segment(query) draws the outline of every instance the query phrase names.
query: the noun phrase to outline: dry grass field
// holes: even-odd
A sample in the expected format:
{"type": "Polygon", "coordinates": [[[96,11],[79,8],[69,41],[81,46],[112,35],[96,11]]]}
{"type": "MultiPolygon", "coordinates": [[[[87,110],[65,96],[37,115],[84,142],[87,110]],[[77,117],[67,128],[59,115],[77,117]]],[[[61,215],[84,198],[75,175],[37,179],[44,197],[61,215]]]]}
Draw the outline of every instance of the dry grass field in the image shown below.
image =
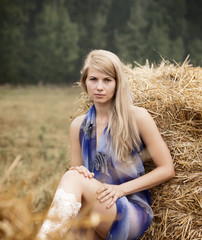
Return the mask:
{"type": "Polygon", "coordinates": [[[75,100],[79,95],[80,89],[73,87],[40,86],[34,87],[15,87],[5,86],[0,88],[0,177],[0,182],[4,181],[1,187],[8,188],[15,185],[15,193],[19,195],[26,194],[30,192],[34,192],[34,208],[39,209],[44,208],[48,203],[57,181],[64,172],[69,160],[69,131],[70,117],[76,107],[75,100]],[[16,165],[12,171],[8,172],[11,165],[16,158],[16,165]]]}

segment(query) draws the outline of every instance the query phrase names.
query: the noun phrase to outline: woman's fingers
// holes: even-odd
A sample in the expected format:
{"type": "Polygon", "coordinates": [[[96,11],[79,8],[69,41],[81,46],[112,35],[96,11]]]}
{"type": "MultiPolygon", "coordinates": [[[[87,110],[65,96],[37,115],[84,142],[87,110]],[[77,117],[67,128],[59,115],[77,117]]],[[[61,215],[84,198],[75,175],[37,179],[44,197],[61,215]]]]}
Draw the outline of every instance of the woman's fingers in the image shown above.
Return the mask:
{"type": "Polygon", "coordinates": [[[112,192],[108,190],[106,191],[99,196],[98,199],[101,201],[99,202],[103,202],[115,196],[115,191],[112,191],[112,192]]]}
{"type": "Polygon", "coordinates": [[[111,201],[107,206],[108,209],[113,206],[118,198],[119,197],[114,196],[114,198],[113,196],[111,201]]]}
{"type": "Polygon", "coordinates": [[[110,185],[105,184],[101,184],[103,185],[98,189],[97,194],[99,194],[98,199],[100,199],[109,194],[111,191],[110,185]]]}
{"type": "Polygon", "coordinates": [[[106,190],[108,189],[106,188],[108,188],[106,184],[102,184],[102,186],[98,189],[97,194],[98,194],[106,190]]]}
{"type": "Polygon", "coordinates": [[[108,203],[107,208],[109,208],[113,206],[119,197],[123,196],[123,194],[120,188],[119,189],[119,185],[103,184],[102,185],[98,190],[97,192],[98,196],[97,198],[101,203],[106,201],[110,199],[111,201],[108,203]]]}
{"type": "Polygon", "coordinates": [[[90,172],[88,169],[83,166],[74,166],[76,167],[71,167],[70,170],[77,170],[79,173],[84,175],[84,177],[93,178],[94,177],[94,173],[90,172]]]}
{"type": "Polygon", "coordinates": [[[76,170],[80,173],[82,174],[82,172],[84,176],[87,177],[88,173],[87,175],[87,170],[85,168],[81,167],[76,167],[76,170]]]}
{"type": "Polygon", "coordinates": [[[118,198],[116,195],[116,192],[114,191],[110,192],[106,190],[106,191],[103,192],[98,198],[98,199],[101,203],[106,201],[110,199],[112,200],[110,202],[107,206],[107,208],[109,208],[113,206],[118,198]]]}
{"type": "Polygon", "coordinates": [[[97,191],[98,195],[97,199],[101,201],[99,202],[103,202],[107,200],[112,197],[114,197],[116,193],[114,189],[114,188],[109,185],[105,184],[103,184],[101,188],[97,191]]]}

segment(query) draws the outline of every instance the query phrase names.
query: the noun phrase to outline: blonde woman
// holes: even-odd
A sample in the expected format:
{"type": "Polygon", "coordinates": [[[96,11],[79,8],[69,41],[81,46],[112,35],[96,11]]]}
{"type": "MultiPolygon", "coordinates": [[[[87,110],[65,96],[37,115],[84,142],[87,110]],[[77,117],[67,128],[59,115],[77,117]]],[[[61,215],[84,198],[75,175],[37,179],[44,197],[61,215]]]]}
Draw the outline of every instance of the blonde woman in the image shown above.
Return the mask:
{"type": "Polygon", "coordinates": [[[108,51],[102,50],[93,50],[88,54],[83,67],[81,79],[81,84],[94,104],[86,114],[78,117],[72,121],[70,129],[71,147],[71,169],[65,173],[60,182],[48,214],[49,219],[45,220],[39,235],[42,239],[48,239],[48,236],[51,232],[59,230],[61,237],[69,230],[66,223],[72,217],[77,215],[83,205],[88,206],[91,213],[99,214],[103,220],[99,225],[94,227],[94,239],[110,239],[117,240],[138,239],[144,232],[152,221],[153,215],[151,207],[149,189],[175,176],[174,171],[173,162],[170,153],[157,128],[152,118],[144,108],[137,107],[133,105],[127,82],[120,59],[114,54],[108,51]],[[143,152],[146,147],[156,167],[155,169],[150,172],[145,174],[144,169],[144,159],[143,152]],[[55,221],[50,217],[57,217],[55,221]]]}

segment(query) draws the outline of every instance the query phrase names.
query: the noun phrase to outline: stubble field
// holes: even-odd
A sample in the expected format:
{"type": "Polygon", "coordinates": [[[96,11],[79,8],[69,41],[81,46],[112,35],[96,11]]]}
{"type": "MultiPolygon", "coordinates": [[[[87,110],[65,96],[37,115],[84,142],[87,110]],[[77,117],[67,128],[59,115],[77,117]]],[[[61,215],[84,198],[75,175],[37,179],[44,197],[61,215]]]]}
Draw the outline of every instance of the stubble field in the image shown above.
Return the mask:
{"type": "Polygon", "coordinates": [[[31,86],[27,87],[15,87],[5,86],[0,88],[0,176],[1,190],[9,190],[13,188],[14,194],[19,196],[32,194],[34,203],[33,204],[34,210],[39,210],[45,208],[49,203],[58,181],[64,172],[69,162],[69,132],[70,118],[76,107],[76,99],[79,95],[81,89],[74,87],[39,86],[35,87],[31,86]]]}

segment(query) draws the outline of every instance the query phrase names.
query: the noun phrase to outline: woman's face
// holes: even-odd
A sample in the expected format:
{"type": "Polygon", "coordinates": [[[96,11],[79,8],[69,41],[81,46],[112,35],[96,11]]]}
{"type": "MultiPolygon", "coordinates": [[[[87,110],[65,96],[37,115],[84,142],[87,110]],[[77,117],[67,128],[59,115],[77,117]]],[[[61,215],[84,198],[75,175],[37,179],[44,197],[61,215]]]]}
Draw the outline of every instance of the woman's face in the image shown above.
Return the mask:
{"type": "Polygon", "coordinates": [[[97,103],[102,104],[111,103],[112,100],[115,93],[116,87],[116,80],[110,76],[97,70],[93,68],[89,68],[88,71],[88,73],[85,84],[86,84],[87,92],[90,98],[95,104],[97,103]]]}

